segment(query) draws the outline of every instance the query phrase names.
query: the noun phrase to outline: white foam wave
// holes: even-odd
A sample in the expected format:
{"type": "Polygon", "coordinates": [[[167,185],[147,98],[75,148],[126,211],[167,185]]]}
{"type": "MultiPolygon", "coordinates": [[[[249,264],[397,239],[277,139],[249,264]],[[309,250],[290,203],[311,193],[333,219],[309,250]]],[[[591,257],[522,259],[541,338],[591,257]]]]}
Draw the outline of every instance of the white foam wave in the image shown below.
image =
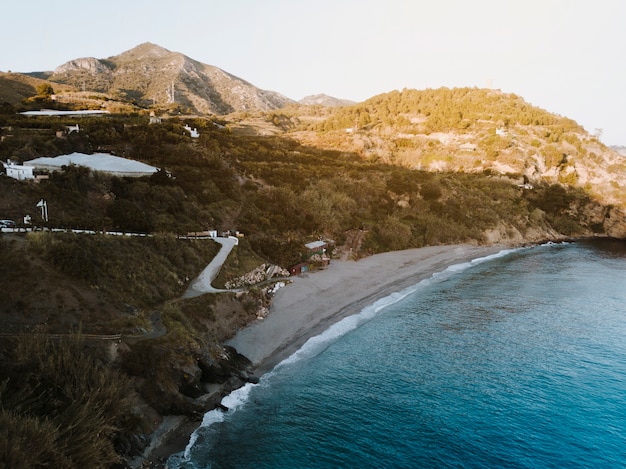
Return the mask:
{"type": "Polygon", "coordinates": [[[428,285],[439,282],[442,282],[448,279],[454,275],[465,271],[468,269],[485,262],[504,257],[523,248],[517,248],[511,249],[502,250],[496,253],[474,259],[469,261],[451,265],[442,271],[434,273],[431,278],[423,282],[428,285]]]}
{"type": "Polygon", "coordinates": [[[551,241],[547,241],[547,242],[540,245],[540,246],[544,247],[551,246],[564,246],[572,244],[571,242],[565,241],[555,242],[551,241]]]}
{"type": "MultiPolygon", "coordinates": [[[[206,428],[214,424],[224,421],[225,415],[225,411],[218,408],[205,413],[202,421],[198,428],[193,432],[185,449],[179,463],[189,461],[191,457],[191,449],[197,441],[200,434],[206,428]]],[[[232,412],[237,410],[248,402],[251,390],[257,385],[251,383],[247,383],[243,386],[233,391],[224,397],[221,401],[221,405],[227,409],[227,412],[232,412]]]]}
{"type": "Polygon", "coordinates": [[[222,399],[221,404],[227,408],[231,411],[236,410],[245,404],[249,399],[250,394],[252,390],[256,385],[252,383],[246,383],[244,386],[235,390],[226,396],[222,399]]]}
{"type": "Polygon", "coordinates": [[[191,450],[196,443],[202,430],[216,423],[222,422],[224,419],[224,412],[220,409],[214,409],[204,414],[203,419],[199,427],[195,429],[190,438],[181,457],[176,458],[176,467],[180,467],[185,462],[190,461],[191,457],[191,450]]]}
{"type": "MultiPolygon", "coordinates": [[[[222,399],[221,404],[233,412],[244,406],[250,399],[250,394],[254,387],[264,384],[282,367],[296,363],[301,360],[314,357],[340,338],[372,319],[386,308],[402,300],[419,289],[447,279],[472,267],[491,260],[507,256],[511,253],[525,248],[506,249],[494,254],[474,259],[470,261],[452,265],[440,272],[435,273],[429,278],[422,280],[416,284],[382,298],[363,308],[359,313],[345,318],[332,325],[319,335],[312,337],[298,350],[275,366],[272,371],[262,376],[259,384],[248,383],[242,387],[233,391],[222,399]]],[[[225,414],[222,410],[216,409],[206,413],[200,426],[192,434],[183,455],[181,463],[190,460],[191,450],[198,438],[200,432],[212,425],[223,421],[225,414]]]]}

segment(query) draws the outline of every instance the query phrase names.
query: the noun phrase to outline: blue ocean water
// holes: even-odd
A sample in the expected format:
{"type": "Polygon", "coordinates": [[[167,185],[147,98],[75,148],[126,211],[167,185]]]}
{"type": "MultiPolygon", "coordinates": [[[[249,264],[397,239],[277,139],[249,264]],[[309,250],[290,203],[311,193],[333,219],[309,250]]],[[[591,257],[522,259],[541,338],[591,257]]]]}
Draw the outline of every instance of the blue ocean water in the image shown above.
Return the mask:
{"type": "Polygon", "coordinates": [[[626,242],[598,241],[524,248],[452,268],[363,310],[359,315],[341,321],[263,377],[258,385],[247,385],[223,400],[230,412],[210,411],[184,454],[173,457],[169,465],[185,468],[619,468],[626,467],[626,242]]]}

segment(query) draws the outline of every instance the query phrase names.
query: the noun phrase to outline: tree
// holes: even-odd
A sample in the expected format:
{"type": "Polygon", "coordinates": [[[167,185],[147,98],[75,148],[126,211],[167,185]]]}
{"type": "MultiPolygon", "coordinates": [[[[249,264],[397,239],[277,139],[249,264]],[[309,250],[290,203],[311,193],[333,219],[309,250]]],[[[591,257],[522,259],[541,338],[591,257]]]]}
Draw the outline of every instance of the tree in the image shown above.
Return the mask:
{"type": "Polygon", "coordinates": [[[371,122],[371,118],[369,112],[365,111],[363,111],[358,114],[358,128],[362,128],[370,124],[371,122]]]}
{"type": "Polygon", "coordinates": [[[49,98],[54,92],[52,85],[49,83],[46,82],[39,84],[36,89],[38,94],[38,96],[45,98],[49,98]]]}

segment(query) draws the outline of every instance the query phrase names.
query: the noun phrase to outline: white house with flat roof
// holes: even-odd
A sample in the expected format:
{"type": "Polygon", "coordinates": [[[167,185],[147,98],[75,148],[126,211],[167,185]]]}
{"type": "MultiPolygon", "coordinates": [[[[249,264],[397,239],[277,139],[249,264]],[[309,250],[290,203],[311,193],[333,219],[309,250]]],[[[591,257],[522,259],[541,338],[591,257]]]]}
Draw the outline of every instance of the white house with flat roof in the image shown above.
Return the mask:
{"type": "Polygon", "coordinates": [[[9,160],[5,163],[3,163],[4,168],[7,176],[19,180],[30,180],[34,179],[33,167],[25,165],[20,165],[12,162],[9,160]]]}
{"type": "Polygon", "coordinates": [[[189,133],[192,139],[193,138],[199,138],[200,135],[196,128],[194,128],[192,129],[189,125],[185,125],[184,127],[189,133]]]}

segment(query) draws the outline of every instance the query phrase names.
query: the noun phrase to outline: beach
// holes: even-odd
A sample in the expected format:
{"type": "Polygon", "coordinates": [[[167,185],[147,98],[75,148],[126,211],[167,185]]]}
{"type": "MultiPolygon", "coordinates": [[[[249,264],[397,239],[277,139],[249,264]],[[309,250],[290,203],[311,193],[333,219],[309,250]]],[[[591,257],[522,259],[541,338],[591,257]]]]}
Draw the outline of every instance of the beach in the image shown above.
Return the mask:
{"type": "Polygon", "coordinates": [[[401,290],[446,269],[448,266],[465,262],[501,251],[503,246],[478,246],[466,244],[458,245],[435,246],[378,254],[355,261],[333,260],[326,269],[303,274],[293,278],[291,283],[277,292],[273,300],[269,315],[264,319],[256,321],[240,331],[228,343],[253,362],[257,376],[270,370],[277,364],[300,348],[308,339],[321,333],[331,325],[347,316],[358,313],[361,309],[379,299],[401,290]]]}
{"type": "MultiPolygon", "coordinates": [[[[378,254],[357,260],[333,260],[327,268],[293,277],[287,285],[276,292],[267,317],[256,321],[241,330],[227,343],[252,362],[255,376],[259,377],[295,352],[310,338],[320,334],[334,323],[359,311],[379,299],[400,291],[452,266],[493,254],[507,248],[501,245],[480,246],[465,244],[457,245],[433,246],[378,254]]],[[[155,449],[148,458],[153,461],[162,461],[169,455],[184,449],[191,433],[198,424],[183,418],[170,428],[168,434],[154,443],[155,449]]]]}
{"type": "MultiPolygon", "coordinates": [[[[626,403],[614,397],[625,391],[624,304],[626,300],[626,254],[623,241],[587,240],[579,242],[547,243],[526,248],[508,249],[468,262],[458,263],[438,274],[385,297],[325,329],[265,375],[258,386],[247,385],[222,401],[230,410],[209,412],[182,467],[267,467],[286,469],[297,467],[497,467],[516,465],[539,469],[545,467],[618,467],[623,461],[624,414],[626,403]]],[[[424,262],[438,264],[436,253],[424,262]]]]}

